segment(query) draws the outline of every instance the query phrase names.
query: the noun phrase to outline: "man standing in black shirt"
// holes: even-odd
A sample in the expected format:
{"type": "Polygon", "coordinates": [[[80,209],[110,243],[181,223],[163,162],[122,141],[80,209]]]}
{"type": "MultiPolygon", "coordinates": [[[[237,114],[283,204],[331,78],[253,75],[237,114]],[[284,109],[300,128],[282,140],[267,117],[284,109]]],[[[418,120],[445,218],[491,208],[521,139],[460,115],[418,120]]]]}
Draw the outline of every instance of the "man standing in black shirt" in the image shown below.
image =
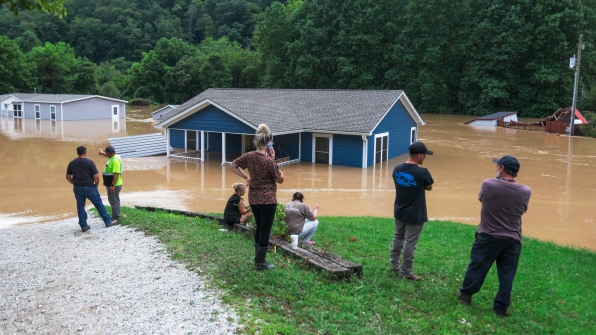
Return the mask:
{"type": "Polygon", "coordinates": [[[67,167],[66,178],[69,183],[73,184],[73,190],[77,205],[77,212],[80,226],[83,232],[87,231],[90,227],[87,222],[87,214],[85,210],[85,203],[88,198],[99,212],[107,228],[118,223],[113,222],[102,202],[98,189],[99,179],[99,173],[94,162],[86,158],[86,149],[83,145],[76,148],[78,157],[71,161],[67,167]]]}
{"type": "Polygon", "coordinates": [[[430,191],[434,182],[430,173],[426,168],[420,167],[427,155],[433,155],[432,151],[428,150],[422,142],[415,142],[409,148],[409,157],[407,161],[394,167],[393,178],[395,184],[396,194],[394,205],[395,231],[390,255],[391,255],[390,263],[392,271],[398,272],[401,278],[417,281],[421,278],[412,272],[414,254],[424,223],[428,221],[425,195],[425,191],[430,191]]]}

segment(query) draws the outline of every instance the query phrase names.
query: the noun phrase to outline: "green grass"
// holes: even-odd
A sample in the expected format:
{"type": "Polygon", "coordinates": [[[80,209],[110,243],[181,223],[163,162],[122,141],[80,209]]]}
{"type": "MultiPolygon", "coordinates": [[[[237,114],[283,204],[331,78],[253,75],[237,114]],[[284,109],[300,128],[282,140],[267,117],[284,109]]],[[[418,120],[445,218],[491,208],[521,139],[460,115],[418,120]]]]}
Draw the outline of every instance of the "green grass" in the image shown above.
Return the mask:
{"type": "Polygon", "coordinates": [[[221,290],[221,298],[240,315],[243,334],[539,334],[596,334],[596,296],[594,281],[596,277],[596,253],[561,246],[532,239],[525,239],[517,275],[515,279],[509,318],[497,318],[492,311],[492,302],[498,285],[494,266],[490,271],[482,290],[474,296],[472,307],[458,304],[455,296],[465,273],[476,227],[452,222],[432,221],[425,225],[416,253],[414,271],[423,278],[420,282],[402,280],[389,271],[389,252],[394,228],[393,219],[370,217],[320,217],[320,226],[313,240],[333,253],[363,266],[363,277],[339,281],[311,268],[302,260],[270,252],[267,260],[277,265],[273,271],[256,272],[253,263],[254,253],[252,235],[220,231],[220,226],[214,221],[160,212],[151,212],[123,207],[121,223],[158,237],[165,245],[173,259],[187,264],[187,268],[204,276],[209,286],[221,290]]]}

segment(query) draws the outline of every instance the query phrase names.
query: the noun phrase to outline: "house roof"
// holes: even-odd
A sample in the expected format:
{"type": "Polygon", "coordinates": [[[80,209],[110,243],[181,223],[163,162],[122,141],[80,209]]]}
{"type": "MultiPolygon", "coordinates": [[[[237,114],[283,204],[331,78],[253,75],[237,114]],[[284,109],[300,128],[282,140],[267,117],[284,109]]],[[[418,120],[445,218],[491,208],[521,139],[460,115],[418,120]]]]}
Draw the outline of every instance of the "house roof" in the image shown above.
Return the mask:
{"type": "Polygon", "coordinates": [[[12,93],[11,95],[20,100],[24,102],[54,103],[65,103],[74,101],[87,99],[96,97],[97,98],[106,99],[121,102],[126,102],[125,100],[121,100],[103,96],[95,95],[69,94],[49,94],[27,93],[12,93]]]}
{"type": "Polygon", "coordinates": [[[496,121],[500,119],[508,116],[517,114],[517,112],[515,111],[501,111],[503,112],[499,112],[483,116],[481,116],[466,122],[463,124],[469,124],[474,122],[475,121],[496,121]]]}
{"type": "MultiPolygon", "coordinates": [[[[569,108],[566,108],[562,116],[561,116],[555,121],[560,122],[565,122],[569,123],[570,121],[570,115],[571,107],[567,107],[569,108]]],[[[578,123],[578,119],[583,124],[587,124],[589,123],[587,119],[581,114],[579,110],[575,109],[575,118],[574,123],[578,123]]]]}
{"type": "Polygon", "coordinates": [[[417,124],[424,125],[423,121],[402,90],[345,90],[239,89],[208,89],[201,93],[165,115],[156,127],[165,128],[200,110],[209,105],[213,105],[255,129],[262,123],[267,124],[273,133],[278,134],[305,130],[344,133],[370,134],[398,100],[402,102],[405,107],[417,124]]]}

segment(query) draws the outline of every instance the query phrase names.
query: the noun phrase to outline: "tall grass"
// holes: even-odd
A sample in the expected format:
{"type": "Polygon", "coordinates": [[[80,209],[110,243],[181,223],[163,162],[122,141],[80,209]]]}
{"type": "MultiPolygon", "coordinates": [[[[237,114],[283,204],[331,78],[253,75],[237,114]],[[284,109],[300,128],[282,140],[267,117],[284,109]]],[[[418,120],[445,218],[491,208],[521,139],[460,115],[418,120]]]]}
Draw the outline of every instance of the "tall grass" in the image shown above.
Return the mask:
{"type": "Polygon", "coordinates": [[[502,319],[495,316],[492,310],[492,302],[498,286],[495,269],[491,269],[482,289],[474,298],[472,307],[458,304],[455,296],[465,273],[476,227],[452,222],[432,221],[425,225],[416,253],[414,271],[423,278],[419,283],[400,279],[389,270],[389,253],[394,227],[393,219],[370,217],[320,217],[319,229],[313,238],[319,246],[363,266],[363,277],[339,281],[333,280],[323,272],[317,272],[301,260],[270,251],[268,261],[276,265],[275,270],[259,272],[254,270],[254,253],[252,235],[221,231],[217,222],[165,213],[122,208],[122,224],[139,229],[162,240],[174,260],[185,263],[190,271],[195,271],[206,277],[210,287],[221,290],[222,299],[238,312],[244,325],[242,332],[246,334],[561,334],[596,334],[596,295],[594,283],[596,276],[596,253],[556,245],[525,238],[512,296],[511,317],[502,319]]]}

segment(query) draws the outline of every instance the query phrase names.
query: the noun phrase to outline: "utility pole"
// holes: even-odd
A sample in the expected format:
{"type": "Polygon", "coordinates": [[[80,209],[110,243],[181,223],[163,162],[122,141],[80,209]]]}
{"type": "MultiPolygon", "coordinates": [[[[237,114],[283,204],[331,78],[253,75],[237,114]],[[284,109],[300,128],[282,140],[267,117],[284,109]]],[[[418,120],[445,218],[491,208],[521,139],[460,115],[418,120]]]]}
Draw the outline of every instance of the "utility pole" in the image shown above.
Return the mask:
{"type": "Polygon", "coordinates": [[[584,46],[582,42],[583,38],[583,34],[580,34],[579,39],[577,55],[577,59],[575,56],[571,59],[570,64],[571,68],[575,67],[575,73],[574,86],[572,108],[571,106],[570,122],[569,135],[573,137],[574,124],[575,120],[576,100],[577,93],[578,87],[579,76],[581,57],[581,52],[585,46],[584,46]]]}

